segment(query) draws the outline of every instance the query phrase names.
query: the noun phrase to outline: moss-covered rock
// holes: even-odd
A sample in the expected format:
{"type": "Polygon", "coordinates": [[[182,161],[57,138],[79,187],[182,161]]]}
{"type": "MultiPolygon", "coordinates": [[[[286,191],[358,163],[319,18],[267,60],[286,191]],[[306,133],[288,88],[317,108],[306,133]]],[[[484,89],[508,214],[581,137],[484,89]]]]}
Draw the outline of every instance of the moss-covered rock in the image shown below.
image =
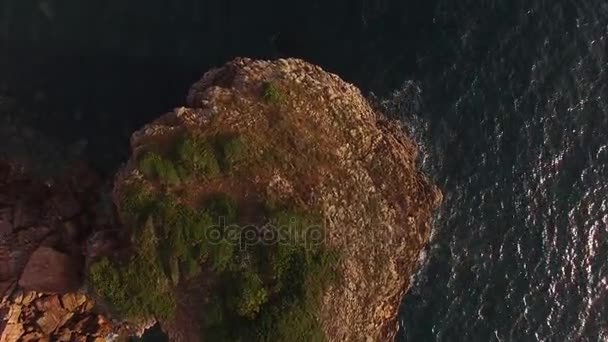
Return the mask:
{"type": "Polygon", "coordinates": [[[88,269],[89,284],[118,316],[126,319],[157,318],[173,340],[261,341],[388,340],[396,333],[396,311],[419,252],[428,239],[431,210],[439,203],[440,194],[415,167],[416,149],[397,124],[374,112],[357,89],[319,68],[299,60],[257,61],[238,59],[221,68],[210,71],[190,91],[187,107],[179,108],[143,128],[132,136],[133,156],[115,180],[114,199],[131,244],[129,257],[99,260],[88,269]]]}

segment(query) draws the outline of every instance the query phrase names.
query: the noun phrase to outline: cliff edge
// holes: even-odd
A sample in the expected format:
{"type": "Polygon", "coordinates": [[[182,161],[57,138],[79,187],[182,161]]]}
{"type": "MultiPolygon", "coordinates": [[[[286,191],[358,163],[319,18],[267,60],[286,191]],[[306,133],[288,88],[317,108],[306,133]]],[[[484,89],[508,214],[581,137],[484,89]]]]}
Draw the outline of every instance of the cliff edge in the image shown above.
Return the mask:
{"type": "MultiPolygon", "coordinates": [[[[266,61],[239,58],[206,73],[189,91],[187,105],[166,113],[131,136],[132,156],[116,175],[112,196],[118,218],[106,220],[112,227],[95,228],[88,222],[77,221],[83,230],[66,245],[65,234],[49,240],[48,227],[24,253],[15,253],[8,244],[0,245],[0,285],[10,289],[0,309],[20,311],[0,326],[5,333],[22,336],[28,331],[44,335],[37,322],[46,310],[37,298],[61,305],[61,326],[72,326],[62,320],[96,322],[95,329],[65,333],[71,336],[104,338],[115,335],[117,327],[145,327],[158,323],[173,341],[392,341],[397,330],[397,312],[420,252],[429,239],[432,211],[441,203],[441,193],[416,167],[417,148],[398,123],[373,110],[357,88],[318,67],[297,59],[266,61]],[[54,268],[52,285],[23,271],[36,253],[78,256],[65,259],[78,265],[54,268]],[[63,302],[72,307],[76,299],[78,314],[70,315],[63,302]],[[60,276],[63,269],[78,269],[64,277],[60,276]],[[10,266],[15,255],[19,256],[19,267],[10,266]],[[21,314],[39,308],[33,316],[21,314]],[[82,295],[72,298],[79,288],[82,295]]],[[[14,217],[0,219],[0,227],[14,237],[29,231],[16,228],[14,217]]],[[[27,226],[61,227],[49,231],[64,231],[66,224],[62,218],[44,224],[33,222],[27,226]]],[[[52,203],[48,188],[39,203],[52,203]]],[[[52,339],[62,334],[53,324],[52,339]]],[[[79,215],[75,212],[69,215],[71,221],[79,215]]]]}

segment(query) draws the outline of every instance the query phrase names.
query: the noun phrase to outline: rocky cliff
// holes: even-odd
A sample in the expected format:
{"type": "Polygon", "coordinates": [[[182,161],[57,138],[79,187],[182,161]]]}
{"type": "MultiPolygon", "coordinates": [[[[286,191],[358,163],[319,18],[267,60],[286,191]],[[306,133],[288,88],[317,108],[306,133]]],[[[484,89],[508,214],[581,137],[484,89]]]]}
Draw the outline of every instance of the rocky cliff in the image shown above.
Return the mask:
{"type": "MultiPolygon", "coordinates": [[[[116,236],[127,248],[97,249],[81,258],[67,258],[87,265],[83,273],[89,297],[98,299],[97,310],[117,320],[140,324],[158,321],[172,340],[347,341],[392,341],[397,329],[396,314],[420,252],[429,239],[432,210],[441,202],[441,194],[416,167],[416,146],[398,124],[372,109],[357,88],[313,65],[297,59],[270,61],[237,59],[205,74],[190,90],[186,105],[162,116],[131,136],[132,157],[116,176],[113,195],[118,215],[116,236]]],[[[20,273],[27,263],[37,270],[35,254],[51,253],[56,256],[43,260],[61,260],[66,251],[54,244],[42,244],[48,233],[32,246],[4,247],[8,256],[15,250],[25,253],[17,267],[7,265],[2,279],[7,288],[16,281],[37,292],[69,294],[79,282],[60,284],[20,273]]],[[[10,324],[28,325],[24,314],[14,314],[10,324]]],[[[34,224],[38,233],[50,225],[34,224]]],[[[23,301],[11,294],[10,304],[23,301]]],[[[62,218],[49,226],[62,225],[62,218]]],[[[66,272],[80,267],[66,266],[66,272]]],[[[105,322],[102,315],[96,321],[105,322]]]]}
{"type": "MultiPolygon", "coordinates": [[[[14,164],[0,163],[0,342],[53,340],[62,341],[73,341],[102,340],[112,329],[108,320],[94,312],[95,302],[79,291],[82,284],[82,274],[87,251],[87,239],[95,231],[94,226],[101,229],[109,223],[98,219],[93,209],[98,201],[99,180],[87,169],[81,166],[71,168],[63,177],[45,183],[25,172],[14,164]]],[[[88,248],[92,253],[96,248],[88,248]]]]}

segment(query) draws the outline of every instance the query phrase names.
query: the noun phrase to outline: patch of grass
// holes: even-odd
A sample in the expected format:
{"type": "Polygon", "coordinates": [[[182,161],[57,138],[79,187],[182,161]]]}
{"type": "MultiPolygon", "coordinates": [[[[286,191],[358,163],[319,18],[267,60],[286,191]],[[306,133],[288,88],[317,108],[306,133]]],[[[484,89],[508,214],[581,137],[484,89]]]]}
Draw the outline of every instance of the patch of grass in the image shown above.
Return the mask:
{"type": "MultiPolygon", "coordinates": [[[[228,290],[216,292],[219,298],[203,309],[202,318],[207,323],[202,337],[223,336],[229,341],[325,341],[325,336],[317,321],[316,315],[323,292],[333,279],[338,260],[334,253],[328,251],[322,243],[307,245],[304,240],[288,239],[275,244],[258,244],[234,251],[232,264],[224,270],[218,288],[228,290]]],[[[288,209],[269,212],[269,227],[284,226],[276,229],[292,229],[296,235],[306,231],[311,227],[317,227],[315,216],[288,209]]]]}
{"type": "MultiPolygon", "coordinates": [[[[124,191],[119,208],[124,213],[132,232],[132,257],[123,263],[103,258],[88,269],[87,278],[90,285],[120,316],[130,318],[154,317],[167,318],[172,316],[175,308],[174,290],[186,279],[194,280],[204,270],[213,279],[212,300],[201,309],[201,319],[204,324],[201,334],[204,340],[245,341],[325,341],[324,334],[317,321],[317,314],[323,292],[334,279],[337,258],[316,235],[323,231],[318,215],[280,204],[264,209],[265,220],[253,231],[256,235],[271,229],[279,238],[273,243],[243,243],[244,223],[239,221],[240,216],[238,205],[231,197],[220,193],[206,197],[198,208],[179,196],[180,189],[149,186],[146,182],[130,187],[124,191]]],[[[190,137],[178,141],[170,158],[148,151],[139,161],[139,168],[148,181],[172,185],[192,177],[215,177],[225,171],[225,177],[242,166],[248,155],[247,145],[239,135],[206,140],[190,137]]]]}
{"type": "Polygon", "coordinates": [[[274,104],[278,104],[281,100],[281,95],[278,89],[273,83],[269,82],[265,82],[262,86],[263,96],[264,100],[269,103],[274,104]]]}
{"type": "Polygon", "coordinates": [[[271,210],[269,217],[269,225],[278,232],[278,235],[282,237],[282,244],[288,246],[300,246],[311,249],[320,248],[323,243],[323,228],[317,215],[306,214],[295,210],[282,208],[271,210]]]}
{"type": "Polygon", "coordinates": [[[138,247],[133,255],[128,261],[121,263],[105,258],[91,265],[88,270],[87,275],[88,283],[100,297],[104,298],[119,316],[129,319],[133,319],[145,317],[154,317],[165,319],[172,317],[175,306],[175,299],[169,289],[156,253],[156,240],[153,226],[148,223],[133,243],[138,247]]]}
{"type": "Polygon", "coordinates": [[[184,136],[176,145],[176,153],[183,173],[202,175],[209,177],[216,177],[220,172],[220,166],[212,144],[209,142],[199,138],[191,136],[184,136]]]}
{"type": "Polygon", "coordinates": [[[245,270],[233,276],[233,282],[236,291],[229,297],[230,309],[237,313],[239,316],[250,319],[254,319],[261,309],[262,305],[268,300],[268,292],[259,274],[251,270],[245,270]]]}
{"type": "Polygon", "coordinates": [[[120,207],[122,217],[128,221],[127,224],[142,225],[149,215],[154,209],[155,199],[155,195],[150,191],[141,185],[131,185],[124,191],[119,208],[120,207]]]}
{"type": "Polygon", "coordinates": [[[207,212],[212,216],[218,218],[223,218],[223,220],[226,224],[230,224],[235,222],[237,218],[237,206],[235,202],[229,197],[224,194],[215,194],[209,198],[205,201],[203,206],[205,211],[207,212]]]}
{"type": "Polygon", "coordinates": [[[174,163],[171,161],[154,152],[146,152],[140,159],[138,165],[140,170],[147,178],[158,181],[164,184],[173,185],[180,184],[181,180],[180,176],[174,163]]]}
{"type": "Polygon", "coordinates": [[[231,136],[227,137],[220,137],[216,139],[218,153],[221,157],[221,169],[225,172],[231,172],[238,166],[245,161],[248,153],[246,144],[242,137],[238,136],[231,136]]]}

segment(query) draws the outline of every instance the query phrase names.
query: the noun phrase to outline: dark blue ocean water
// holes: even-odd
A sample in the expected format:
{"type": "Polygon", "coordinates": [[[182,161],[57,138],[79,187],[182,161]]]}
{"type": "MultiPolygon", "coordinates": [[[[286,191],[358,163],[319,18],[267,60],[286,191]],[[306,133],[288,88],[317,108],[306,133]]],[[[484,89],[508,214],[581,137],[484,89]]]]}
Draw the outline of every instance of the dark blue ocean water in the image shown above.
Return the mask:
{"type": "Polygon", "coordinates": [[[0,110],[5,117],[0,117],[0,154],[23,150],[44,165],[71,156],[87,156],[93,164],[110,174],[127,157],[129,134],[163,112],[181,104],[188,87],[205,70],[236,56],[271,58],[289,56],[305,58],[380,96],[387,114],[401,119],[422,146],[421,165],[443,190],[446,198],[436,217],[431,242],[420,261],[420,266],[401,308],[399,341],[608,341],[608,3],[598,0],[439,0],[423,1],[390,0],[280,1],[200,0],[167,1],[0,0],[0,110]]]}
{"type": "Polygon", "coordinates": [[[426,150],[424,165],[444,190],[445,201],[437,217],[431,243],[424,256],[410,292],[402,302],[400,341],[608,341],[608,3],[597,1],[530,1],[523,4],[503,2],[447,2],[436,9],[434,22],[441,27],[457,27],[448,35],[452,40],[447,52],[451,59],[448,66],[434,71],[436,55],[421,56],[422,77],[406,84],[385,104],[411,126],[426,150]]]}

